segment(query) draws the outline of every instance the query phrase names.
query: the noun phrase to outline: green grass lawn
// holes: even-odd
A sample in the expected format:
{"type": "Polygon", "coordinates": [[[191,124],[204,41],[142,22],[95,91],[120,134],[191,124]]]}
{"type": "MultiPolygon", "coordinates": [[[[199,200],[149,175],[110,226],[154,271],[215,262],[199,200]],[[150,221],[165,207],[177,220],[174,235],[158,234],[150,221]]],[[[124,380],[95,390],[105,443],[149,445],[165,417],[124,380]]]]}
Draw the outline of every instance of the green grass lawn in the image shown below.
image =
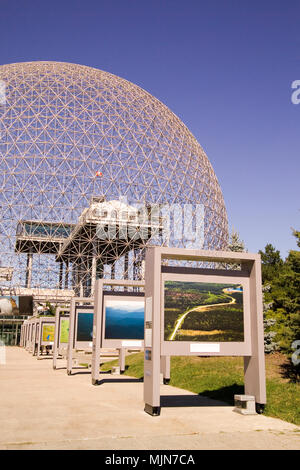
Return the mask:
{"type": "MultiPolygon", "coordinates": [[[[187,390],[215,399],[223,401],[229,404],[233,405],[233,398],[234,394],[240,394],[244,393],[243,379],[243,359],[232,357],[180,357],[171,357],[171,378],[170,385],[187,390]]],[[[284,369],[286,362],[285,356],[279,354],[266,355],[267,397],[267,404],[264,413],[265,415],[275,417],[296,424],[300,425],[300,384],[291,382],[284,375],[284,369]]],[[[143,378],[143,353],[139,353],[130,355],[126,357],[126,375],[139,378],[143,378]]],[[[112,366],[117,364],[119,361],[113,361],[103,365],[101,370],[109,370],[112,366]]]]}

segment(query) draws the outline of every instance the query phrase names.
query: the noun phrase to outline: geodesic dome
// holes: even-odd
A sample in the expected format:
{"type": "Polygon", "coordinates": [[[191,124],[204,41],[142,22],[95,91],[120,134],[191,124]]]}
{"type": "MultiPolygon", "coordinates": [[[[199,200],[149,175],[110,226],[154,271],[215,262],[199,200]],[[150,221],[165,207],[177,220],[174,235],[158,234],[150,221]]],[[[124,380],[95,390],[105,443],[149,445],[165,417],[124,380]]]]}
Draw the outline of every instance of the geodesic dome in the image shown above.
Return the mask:
{"type": "MultiPolygon", "coordinates": [[[[180,119],[158,100],[139,87],[117,76],[87,66],[53,62],[31,62],[0,66],[0,81],[2,92],[0,103],[0,206],[1,284],[2,288],[72,289],[84,281],[85,287],[90,286],[92,271],[94,276],[136,277],[142,275],[135,265],[143,247],[150,243],[161,243],[157,235],[138,245],[132,244],[131,240],[124,239],[116,245],[109,240],[107,246],[97,244],[90,220],[84,225],[80,216],[89,208],[123,198],[130,209],[135,204],[163,204],[195,207],[201,205],[203,209],[203,244],[198,248],[223,250],[228,242],[227,217],[221,190],[211,165],[202,148],[180,119]],[[121,270],[114,267],[117,262],[124,264],[121,270]]],[[[189,246],[184,238],[176,239],[170,233],[167,243],[171,246],[189,246]]]]}

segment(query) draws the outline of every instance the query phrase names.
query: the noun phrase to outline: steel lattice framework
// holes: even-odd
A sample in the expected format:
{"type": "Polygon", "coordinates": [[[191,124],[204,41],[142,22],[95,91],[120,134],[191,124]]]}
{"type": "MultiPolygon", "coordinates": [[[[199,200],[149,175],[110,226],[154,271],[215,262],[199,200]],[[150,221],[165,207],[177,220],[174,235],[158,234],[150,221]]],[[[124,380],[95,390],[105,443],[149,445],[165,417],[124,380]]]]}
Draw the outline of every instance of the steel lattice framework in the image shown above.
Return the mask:
{"type": "MultiPolygon", "coordinates": [[[[1,216],[0,220],[2,287],[10,288],[23,287],[41,289],[83,289],[81,293],[89,293],[94,276],[142,277],[141,262],[144,246],[150,243],[161,243],[160,230],[145,242],[133,243],[131,238],[100,243],[92,220],[82,219],[83,210],[108,201],[126,200],[129,208],[138,203],[148,207],[152,204],[202,205],[204,209],[203,249],[225,249],[228,236],[227,217],[221,190],[211,165],[202,148],[180,119],[163,104],[141,88],[112,74],[85,66],[59,62],[31,62],[0,66],[0,79],[5,88],[5,99],[0,106],[0,196],[1,216]]],[[[171,235],[168,243],[172,246],[185,246],[185,239],[175,240],[171,235]]]]}

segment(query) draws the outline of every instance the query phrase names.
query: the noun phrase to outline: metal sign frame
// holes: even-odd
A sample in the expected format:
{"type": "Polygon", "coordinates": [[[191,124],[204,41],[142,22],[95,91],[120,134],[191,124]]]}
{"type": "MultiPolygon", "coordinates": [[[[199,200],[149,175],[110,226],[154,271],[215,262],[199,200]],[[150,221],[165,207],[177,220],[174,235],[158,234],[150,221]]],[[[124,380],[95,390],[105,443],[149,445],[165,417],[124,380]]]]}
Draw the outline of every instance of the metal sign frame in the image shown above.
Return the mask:
{"type": "MultiPolygon", "coordinates": [[[[92,353],[92,346],[93,342],[81,342],[76,340],[77,334],[77,322],[78,316],[77,314],[80,309],[81,313],[85,310],[89,313],[94,312],[94,297],[74,297],[71,301],[69,323],[69,338],[67,356],[67,374],[70,375],[72,374],[73,365],[73,361],[77,358],[75,352],[78,348],[80,351],[84,351],[84,353],[92,353]]],[[[125,352],[124,348],[120,348],[119,353],[119,359],[120,369],[123,371],[125,367],[125,352]]],[[[92,367],[93,358],[93,354],[89,357],[82,358],[83,361],[88,362],[92,367]]],[[[93,323],[93,333],[95,328],[94,326],[95,316],[94,314],[93,323]]]]}
{"type": "Polygon", "coordinates": [[[38,343],[39,335],[40,323],[39,318],[34,319],[36,320],[32,320],[33,328],[32,348],[31,351],[34,357],[37,353],[38,343]]]}
{"type": "Polygon", "coordinates": [[[39,320],[39,331],[38,338],[37,355],[37,359],[41,359],[41,346],[52,346],[52,350],[53,352],[53,347],[54,341],[43,341],[43,329],[45,325],[52,325],[53,323],[54,329],[54,334],[55,332],[55,318],[53,317],[40,317],[39,320]]]}
{"type": "Polygon", "coordinates": [[[69,325],[69,337],[67,355],[67,374],[70,375],[72,374],[74,354],[74,349],[79,349],[87,351],[92,351],[92,342],[80,342],[76,341],[77,329],[78,307],[81,311],[86,310],[86,313],[94,313],[94,308],[93,306],[94,302],[94,298],[90,297],[72,297],[70,306],[69,325]],[[91,343],[91,345],[88,344],[91,343]]]}
{"type": "MultiPolygon", "coordinates": [[[[104,338],[105,329],[104,290],[104,286],[144,287],[144,283],[139,281],[121,280],[114,280],[98,279],[95,284],[95,309],[93,331],[93,345],[92,368],[92,385],[99,385],[100,375],[101,348],[106,347],[115,348],[119,350],[119,363],[121,372],[125,371],[125,354],[126,346],[123,345],[123,340],[112,340],[104,338]]],[[[138,350],[142,350],[144,346],[143,341],[134,341],[130,342],[131,346],[127,341],[128,346],[126,347],[133,347],[138,350]]],[[[114,295],[110,292],[106,294],[107,298],[114,295]]],[[[138,297],[133,291],[132,296],[138,297]]],[[[125,297],[123,291],[121,297],[125,297]]]]}
{"type": "Polygon", "coordinates": [[[144,392],[145,412],[153,416],[160,415],[160,362],[163,354],[201,356],[244,356],[244,372],[245,394],[255,396],[257,410],[261,410],[266,402],[264,342],[261,278],[261,262],[260,255],[255,254],[204,250],[192,250],[175,248],[155,247],[149,247],[146,251],[145,274],[145,347],[144,376],[144,392]],[[244,329],[245,341],[240,343],[218,343],[214,351],[210,351],[208,346],[209,342],[186,342],[176,341],[172,342],[163,340],[162,333],[164,304],[163,299],[163,285],[165,279],[178,279],[178,274],[182,280],[187,279],[204,280],[208,283],[212,278],[215,282],[226,283],[240,283],[245,287],[244,304],[244,329]],[[172,267],[165,266],[162,260],[196,261],[221,264],[239,263],[242,270],[234,270],[202,268],[172,267]]]}
{"type": "MultiPolygon", "coordinates": [[[[127,287],[144,288],[145,284],[143,281],[127,280],[114,280],[98,279],[95,284],[95,308],[93,332],[93,346],[92,369],[92,385],[99,385],[101,373],[100,372],[101,348],[109,347],[118,349],[120,354],[119,358],[120,370],[125,371],[125,349],[144,350],[144,340],[116,339],[105,339],[105,300],[110,298],[115,299],[118,297],[121,299],[133,298],[138,299],[144,298],[144,294],[142,297],[138,292],[124,292],[118,293],[103,290],[105,286],[118,287],[127,287]]],[[[161,367],[165,383],[168,383],[170,379],[170,357],[163,357],[161,361],[161,367]]]]}
{"type": "MultiPolygon", "coordinates": [[[[75,314],[74,343],[74,347],[75,349],[88,350],[92,350],[92,336],[90,341],[81,341],[77,339],[78,337],[78,320],[79,314],[83,314],[84,315],[88,314],[90,315],[94,315],[94,308],[92,304],[92,306],[84,305],[77,305],[75,308],[75,314]]],[[[92,330],[91,329],[91,333],[92,335],[92,330]]]]}
{"type": "Polygon", "coordinates": [[[55,323],[55,332],[53,350],[53,367],[54,371],[56,369],[58,356],[62,355],[66,355],[68,347],[68,342],[66,343],[62,343],[60,342],[61,332],[61,320],[64,319],[69,319],[70,313],[69,315],[70,309],[68,308],[58,307],[56,308],[55,323]],[[64,346],[61,345],[64,344],[64,346]]]}

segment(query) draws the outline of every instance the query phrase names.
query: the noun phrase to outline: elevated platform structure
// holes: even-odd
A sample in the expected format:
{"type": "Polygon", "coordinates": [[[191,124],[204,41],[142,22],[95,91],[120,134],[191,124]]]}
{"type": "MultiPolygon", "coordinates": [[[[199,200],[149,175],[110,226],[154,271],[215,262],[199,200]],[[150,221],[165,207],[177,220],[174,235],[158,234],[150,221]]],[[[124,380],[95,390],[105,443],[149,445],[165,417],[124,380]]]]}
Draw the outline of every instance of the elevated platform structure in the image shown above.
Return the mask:
{"type": "Polygon", "coordinates": [[[143,260],[143,251],[148,241],[154,237],[162,237],[163,221],[156,211],[148,207],[137,208],[116,200],[105,201],[103,197],[93,197],[90,206],[83,210],[76,224],[23,220],[17,226],[15,252],[27,254],[26,281],[26,288],[31,289],[33,266],[33,254],[48,254],[55,256],[55,260],[59,265],[58,291],[68,291],[70,285],[76,295],[89,296],[93,294],[95,279],[103,277],[104,265],[110,266],[111,278],[115,278],[115,263],[123,257],[123,277],[128,279],[128,260],[129,254],[132,250],[134,254],[133,278],[138,279],[142,278],[143,260]],[[141,256],[137,256],[140,251],[141,256]]]}
{"type": "Polygon", "coordinates": [[[4,296],[14,295],[19,296],[32,296],[35,303],[44,303],[48,302],[53,303],[54,301],[59,304],[70,303],[71,298],[75,296],[74,290],[68,289],[55,289],[33,288],[26,288],[18,287],[12,290],[8,288],[1,288],[1,295],[4,296]]]}
{"type": "Polygon", "coordinates": [[[24,220],[17,225],[15,251],[29,254],[33,253],[56,254],[58,251],[60,246],[70,234],[75,225],[71,224],[47,222],[48,221],[40,221],[24,220]]]}

